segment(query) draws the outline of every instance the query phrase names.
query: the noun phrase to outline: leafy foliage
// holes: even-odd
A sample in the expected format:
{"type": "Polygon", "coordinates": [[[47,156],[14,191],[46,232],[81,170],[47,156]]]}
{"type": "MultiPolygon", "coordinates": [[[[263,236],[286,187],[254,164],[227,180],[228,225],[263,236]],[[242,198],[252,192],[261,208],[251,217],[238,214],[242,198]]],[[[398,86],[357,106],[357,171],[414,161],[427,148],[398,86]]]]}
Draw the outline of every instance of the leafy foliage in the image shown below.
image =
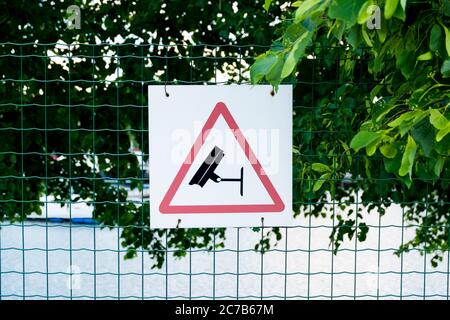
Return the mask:
{"type": "MultiPolygon", "coordinates": [[[[294,121],[296,135],[294,148],[296,180],[294,198],[297,213],[313,204],[313,210],[307,213],[317,215],[325,208],[323,204],[328,195],[343,208],[355,201],[358,193],[362,204],[383,214],[388,206],[399,202],[405,209],[404,219],[418,225],[415,238],[399,247],[398,254],[416,247],[422,252],[433,253],[432,262],[435,266],[442,258],[441,253],[449,249],[450,200],[449,196],[450,114],[448,108],[450,104],[450,35],[448,27],[450,22],[450,6],[448,1],[438,0],[416,2],[404,0],[373,1],[369,0],[306,0],[295,2],[278,30],[272,49],[258,56],[251,68],[253,83],[265,80],[277,87],[282,81],[309,81],[310,74],[319,75],[313,80],[318,83],[335,82],[334,87],[298,89],[305,105],[311,107],[296,110],[294,121]],[[380,6],[380,28],[369,29],[366,23],[372,21],[376,3],[380,6]],[[273,72],[276,68],[287,72],[273,72]],[[261,64],[272,67],[258,68],[261,64]],[[329,170],[320,169],[324,164],[329,170]]],[[[348,210],[348,217],[337,216],[338,222],[331,236],[336,250],[346,235],[351,239],[356,233],[359,240],[364,240],[368,231],[361,213],[348,210]]]]}

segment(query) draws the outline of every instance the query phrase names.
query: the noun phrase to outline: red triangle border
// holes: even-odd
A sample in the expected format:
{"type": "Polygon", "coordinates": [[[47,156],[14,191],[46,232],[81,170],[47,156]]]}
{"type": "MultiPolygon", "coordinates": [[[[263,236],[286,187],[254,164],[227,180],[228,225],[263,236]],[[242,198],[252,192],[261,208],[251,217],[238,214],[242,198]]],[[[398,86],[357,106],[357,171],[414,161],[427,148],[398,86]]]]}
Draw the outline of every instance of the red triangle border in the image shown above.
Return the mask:
{"type": "Polygon", "coordinates": [[[199,135],[161,202],[159,209],[162,214],[170,214],[217,213],[252,213],[275,212],[281,212],[285,209],[285,205],[252,150],[226,105],[222,102],[218,102],[205,123],[199,135]],[[216,205],[172,205],[170,204],[184,179],[198,152],[208,136],[210,131],[213,127],[220,115],[222,115],[227,124],[233,133],[238,143],[241,147],[272,200],[274,204],[216,205]]]}

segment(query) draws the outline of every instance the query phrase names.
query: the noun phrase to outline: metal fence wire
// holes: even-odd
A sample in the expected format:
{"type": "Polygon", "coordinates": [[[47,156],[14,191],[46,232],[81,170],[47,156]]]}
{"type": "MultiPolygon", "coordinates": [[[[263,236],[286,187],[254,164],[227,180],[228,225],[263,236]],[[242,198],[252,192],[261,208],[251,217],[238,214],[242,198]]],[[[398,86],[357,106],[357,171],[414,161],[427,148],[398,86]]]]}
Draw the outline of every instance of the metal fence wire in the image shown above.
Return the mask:
{"type": "MultiPolygon", "coordinates": [[[[155,84],[212,84],[249,83],[249,69],[254,56],[267,50],[268,46],[160,44],[67,44],[59,42],[50,44],[30,43],[0,43],[0,299],[264,299],[449,298],[449,253],[437,267],[432,267],[428,257],[415,250],[395,255],[396,250],[413,235],[417,227],[405,222],[401,203],[395,204],[383,215],[365,212],[368,205],[357,196],[348,204],[353,209],[363,208],[365,222],[371,227],[366,241],[346,240],[335,256],[329,236],[341,211],[340,203],[330,199],[324,205],[331,214],[324,217],[314,214],[315,200],[294,203],[294,207],[303,206],[294,226],[275,230],[244,228],[175,231],[150,229],[148,202],[148,186],[148,107],[147,86],[155,84]],[[268,237],[271,245],[265,252],[255,250],[255,245],[268,237]],[[205,247],[200,244],[207,239],[209,244],[205,247]]],[[[374,83],[362,75],[341,79],[339,70],[348,60],[342,48],[310,48],[309,69],[288,80],[294,84],[294,123],[316,120],[318,108],[328,107],[315,99],[315,93],[325,90],[336,93],[328,105],[339,106],[338,89],[345,85],[364,86],[374,83]]],[[[318,137],[334,135],[339,129],[331,126],[319,131],[307,123],[294,128],[294,142],[299,145],[304,134],[318,137]]],[[[300,162],[314,162],[314,143],[308,141],[307,152],[295,155],[300,162]]],[[[350,61],[355,64],[364,63],[367,58],[363,53],[359,59],[350,61]]],[[[364,156],[351,155],[363,167],[364,156]]],[[[361,106],[353,106],[349,112],[356,113],[361,106]]]]}

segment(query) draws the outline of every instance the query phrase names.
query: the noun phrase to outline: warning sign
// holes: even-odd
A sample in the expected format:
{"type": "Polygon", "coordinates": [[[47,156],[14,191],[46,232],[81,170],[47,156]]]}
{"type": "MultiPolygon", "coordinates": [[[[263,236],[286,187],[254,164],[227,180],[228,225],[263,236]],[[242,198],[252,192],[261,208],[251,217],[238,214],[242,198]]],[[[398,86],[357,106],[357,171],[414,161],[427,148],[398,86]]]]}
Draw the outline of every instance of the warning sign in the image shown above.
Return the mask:
{"type": "Polygon", "coordinates": [[[292,155],[292,91],[291,86],[282,86],[274,96],[270,86],[149,86],[150,127],[150,198],[151,228],[246,226],[288,226],[292,215],[292,155]]]}

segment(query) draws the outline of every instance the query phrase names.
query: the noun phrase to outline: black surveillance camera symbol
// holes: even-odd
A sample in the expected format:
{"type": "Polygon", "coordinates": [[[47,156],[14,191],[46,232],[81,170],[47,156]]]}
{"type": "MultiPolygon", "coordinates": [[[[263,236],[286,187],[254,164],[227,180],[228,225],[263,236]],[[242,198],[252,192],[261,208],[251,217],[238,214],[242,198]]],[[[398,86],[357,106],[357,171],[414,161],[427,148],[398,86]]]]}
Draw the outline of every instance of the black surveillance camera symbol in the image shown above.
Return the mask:
{"type": "Polygon", "coordinates": [[[243,167],[241,167],[240,172],[240,178],[222,178],[214,173],[218,165],[225,155],[223,151],[219,147],[215,146],[189,182],[189,185],[193,185],[196,184],[203,188],[207,181],[211,180],[217,183],[222,182],[240,182],[240,195],[243,196],[243,167]]]}

